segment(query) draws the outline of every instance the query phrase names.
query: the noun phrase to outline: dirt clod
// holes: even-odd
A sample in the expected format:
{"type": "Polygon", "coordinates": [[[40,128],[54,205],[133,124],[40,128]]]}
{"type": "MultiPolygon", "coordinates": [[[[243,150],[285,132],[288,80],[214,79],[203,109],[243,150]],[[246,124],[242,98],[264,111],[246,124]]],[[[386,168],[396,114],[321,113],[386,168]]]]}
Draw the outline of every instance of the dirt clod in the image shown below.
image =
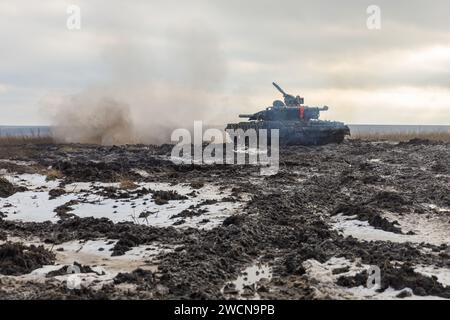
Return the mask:
{"type": "Polygon", "coordinates": [[[26,274],[45,265],[53,264],[56,256],[42,246],[25,246],[19,243],[6,242],[0,246],[0,274],[7,275],[19,275],[26,274]]]}

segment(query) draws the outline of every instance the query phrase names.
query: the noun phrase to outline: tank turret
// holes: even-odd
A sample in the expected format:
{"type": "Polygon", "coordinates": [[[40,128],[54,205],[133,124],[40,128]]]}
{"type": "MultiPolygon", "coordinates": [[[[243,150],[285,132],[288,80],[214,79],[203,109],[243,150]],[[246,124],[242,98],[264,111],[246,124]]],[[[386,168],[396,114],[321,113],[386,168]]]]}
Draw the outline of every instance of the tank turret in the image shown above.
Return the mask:
{"type": "Polygon", "coordinates": [[[272,83],[279,92],[282,93],[284,100],[285,105],[288,106],[296,106],[300,105],[304,103],[304,98],[301,97],[297,95],[295,98],[293,95],[291,95],[286,93],[279,85],[274,82],[272,82],[272,83]]]}
{"type": "Polygon", "coordinates": [[[295,108],[287,107],[278,108],[274,107],[269,107],[265,110],[252,114],[240,114],[239,117],[242,118],[247,118],[250,120],[281,121],[286,121],[290,120],[299,121],[297,120],[308,121],[314,119],[319,119],[321,111],[329,110],[327,106],[321,107],[310,107],[300,106],[295,108]]]}
{"type": "Polygon", "coordinates": [[[247,118],[250,120],[279,121],[287,121],[291,120],[298,121],[308,121],[314,119],[319,119],[320,112],[328,110],[328,106],[320,107],[311,107],[303,105],[305,99],[298,95],[294,97],[294,96],[286,93],[280,86],[274,82],[272,83],[283,96],[284,98],[284,103],[278,99],[274,101],[271,107],[267,107],[265,110],[252,114],[240,114],[239,118],[247,118]]]}

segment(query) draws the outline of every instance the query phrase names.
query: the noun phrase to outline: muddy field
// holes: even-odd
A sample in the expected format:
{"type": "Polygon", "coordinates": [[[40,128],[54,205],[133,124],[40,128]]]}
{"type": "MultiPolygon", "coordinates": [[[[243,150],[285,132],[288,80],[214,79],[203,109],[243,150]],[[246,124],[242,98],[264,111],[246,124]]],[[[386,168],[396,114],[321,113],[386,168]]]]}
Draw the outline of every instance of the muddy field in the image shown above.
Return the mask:
{"type": "Polygon", "coordinates": [[[224,298],[259,299],[431,299],[450,298],[450,143],[421,140],[397,143],[349,140],[342,144],[317,147],[288,147],[280,150],[280,171],[275,175],[261,176],[257,167],[249,166],[215,165],[174,165],[169,159],[171,146],[143,146],[102,147],[83,145],[2,145],[0,152],[0,299],[177,299],[220,299],[224,298]],[[366,288],[368,269],[375,265],[381,269],[381,283],[373,288],[366,288]]]}

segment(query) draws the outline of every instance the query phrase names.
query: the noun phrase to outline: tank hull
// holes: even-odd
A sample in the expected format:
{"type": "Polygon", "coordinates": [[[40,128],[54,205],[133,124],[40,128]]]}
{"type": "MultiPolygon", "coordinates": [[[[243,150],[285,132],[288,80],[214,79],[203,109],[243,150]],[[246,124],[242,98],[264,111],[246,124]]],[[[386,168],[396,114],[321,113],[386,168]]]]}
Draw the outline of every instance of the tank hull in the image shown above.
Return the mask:
{"type": "Polygon", "coordinates": [[[245,131],[249,129],[256,129],[254,130],[264,129],[268,129],[268,135],[270,138],[270,129],[279,129],[280,145],[322,145],[332,143],[340,143],[344,140],[346,135],[350,135],[349,127],[340,122],[335,122],[318,120],[316,121],[301,122],[299,121],[253,121],[236,123],[227,125],[226,130],[232,129],[234,130],[241,129],[245,131]]]}

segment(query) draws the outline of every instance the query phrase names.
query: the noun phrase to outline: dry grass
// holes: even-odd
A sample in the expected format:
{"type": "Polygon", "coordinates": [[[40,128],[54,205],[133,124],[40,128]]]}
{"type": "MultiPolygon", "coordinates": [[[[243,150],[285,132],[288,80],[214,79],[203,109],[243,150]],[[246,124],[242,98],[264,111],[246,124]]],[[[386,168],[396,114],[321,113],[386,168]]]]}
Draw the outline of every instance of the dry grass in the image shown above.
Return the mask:
{"type": "Polygon", "coordinates": [[[47,181],[51,181],[63,178],[63,173],[61,171],[53,169],[47,171],[46,175],[46,179],[47,181]]]}
{"type": "Polygon", "coordinates": [[[135,189],[139,186],[136,183],[129,179],[123,179],[121,180],[120,181],[120,188],[126,190],[130,190],[135,189]]]}
{"type": "Polygon", "coordinates": [[[434,132],[404,132],[380,133],[355,134],[353,134],[351,138],[354,139],[358,139],[372,141],[408,141],[416,138],[418,139],[442,141],[450,141],[450,132],[440,131],[434,132]]]}
{"type": "Polygon", "coordinates": [[[0,136],[0,145],[11,145],[32,144],[48,144],[55,143],[54,139],[52,137],[48,136],[41,136],[35,135],[37,136],[0,136]]]}

